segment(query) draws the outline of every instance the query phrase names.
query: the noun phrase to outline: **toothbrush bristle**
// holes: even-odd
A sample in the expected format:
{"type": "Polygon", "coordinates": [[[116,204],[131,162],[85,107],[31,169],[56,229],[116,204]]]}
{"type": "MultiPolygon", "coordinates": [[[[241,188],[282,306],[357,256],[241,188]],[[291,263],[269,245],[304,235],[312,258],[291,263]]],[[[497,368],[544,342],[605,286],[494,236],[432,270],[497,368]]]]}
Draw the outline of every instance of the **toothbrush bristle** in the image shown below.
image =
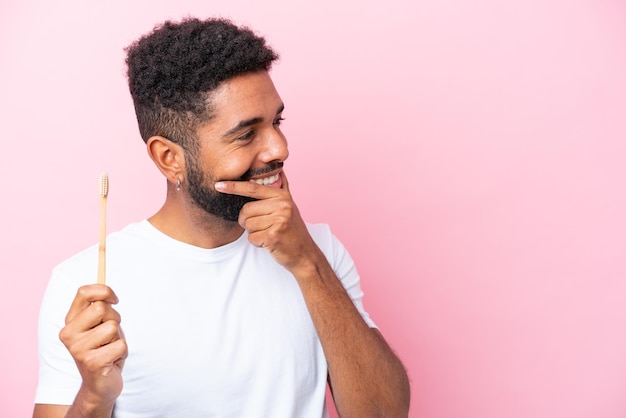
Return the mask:
{"type": "Polygon", "coordinates": [[[100,176],[100,196],[103,197],[107,197],[108,194],[109,184],[108,174],[103,172],[100,176]]]}

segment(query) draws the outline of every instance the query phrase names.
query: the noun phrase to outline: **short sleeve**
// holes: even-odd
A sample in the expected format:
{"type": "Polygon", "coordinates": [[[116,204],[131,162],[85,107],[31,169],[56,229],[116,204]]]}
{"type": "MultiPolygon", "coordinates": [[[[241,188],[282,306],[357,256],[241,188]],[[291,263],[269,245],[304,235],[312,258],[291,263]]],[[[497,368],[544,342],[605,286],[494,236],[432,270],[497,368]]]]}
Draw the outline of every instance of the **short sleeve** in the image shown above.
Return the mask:
{"type": "Polygon", "coordinates": [[[367,312],[364,307],[363,300],[364,293],[361,288],[360,283],[360,277],[354,262],[348,251],[338,238],[332,234],[327,224],[309,224],[308,227],[311,234],[318,245],[327,258],[331,266],[342,283],[348,294],[365,322],[372,328],[378,328],[367,312]]]}

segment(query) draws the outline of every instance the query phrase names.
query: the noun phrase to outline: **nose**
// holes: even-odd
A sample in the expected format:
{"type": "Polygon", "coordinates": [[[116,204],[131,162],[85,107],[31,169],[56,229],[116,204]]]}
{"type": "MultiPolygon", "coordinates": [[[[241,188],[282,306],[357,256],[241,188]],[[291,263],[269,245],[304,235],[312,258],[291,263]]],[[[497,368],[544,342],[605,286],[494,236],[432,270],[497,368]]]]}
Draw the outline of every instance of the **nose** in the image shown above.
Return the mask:
{"type": "Polygon", "coordinates": [[[289,154],[286,137],[277,129],[272,129],[265,137],[259,155],[259,159],[264,163],[268,163],[274,161],[285,161],[288,157],[289,154]]]}

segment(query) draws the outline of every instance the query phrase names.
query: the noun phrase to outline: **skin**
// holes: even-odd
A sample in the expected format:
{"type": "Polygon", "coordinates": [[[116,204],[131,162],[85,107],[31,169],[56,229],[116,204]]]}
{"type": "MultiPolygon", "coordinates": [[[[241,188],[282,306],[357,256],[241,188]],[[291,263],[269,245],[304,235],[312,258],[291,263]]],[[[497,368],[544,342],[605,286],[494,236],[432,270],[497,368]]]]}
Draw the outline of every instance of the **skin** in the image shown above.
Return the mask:
{"type": "MultiPolygon", "coordinates": [[[[163,206],[149,221],[163,232],[178,240],[204,248],[214,248],[234,241],[247,229],[252,244],[267,250],[276,261],[292,273],[302,292],[329,365],[329,381],[340,417],[407,417],[410,397],[408,378],[404,368],[378,330],[368,328],[323,254],[311,237],[291,195],[287,178],[281,167],[256,178],[278,175],[278,180],[268,186],[249,181],[234,181],[250,170],[261,170],[274,161],[285,161],[288,156],[287,142],[280,129],[283,104],[267,72],[257,72],[235,77],[221,84],[211,95],[215,116],[197,130],[200,146],[200,162],[205,173],[208,187],[223,193],[252,197],[259,200],[245,204],[237,222],[229,222],[208,213],[192,202],[185,188],[185,152],[180,146],[162,137],[152,137],[147,143],[148,153],[168,181],[167,197],[163,206]],[[176,191],[175,186],[178,179],[182,182],[181,191],[176,191]]],[[[68,314],[65,327],[59,336],[74,358],[83,379],[83,384],[72,406],[36,405],[34,417],[110,417],[113,405],[122,388],[121,372],[127,351],[119,316],[112,306],[118,301],[112,290],[106,286],[92,285],[80,289],[68,314]]]]}

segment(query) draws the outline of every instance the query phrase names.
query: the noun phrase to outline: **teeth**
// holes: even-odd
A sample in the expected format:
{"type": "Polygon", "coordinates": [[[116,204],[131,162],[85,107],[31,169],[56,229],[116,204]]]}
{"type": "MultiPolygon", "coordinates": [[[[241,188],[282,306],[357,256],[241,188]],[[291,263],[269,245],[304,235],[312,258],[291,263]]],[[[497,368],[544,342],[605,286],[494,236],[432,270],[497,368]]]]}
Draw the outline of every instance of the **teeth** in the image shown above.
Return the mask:
{"type": "Polygon", "coordinates": [[[264,178],[249,180],[258,184],[263,185],[268,185],[273,183],[277,181],[279,177],[279,175],[277,174],[272,176],[264,178]]]}

